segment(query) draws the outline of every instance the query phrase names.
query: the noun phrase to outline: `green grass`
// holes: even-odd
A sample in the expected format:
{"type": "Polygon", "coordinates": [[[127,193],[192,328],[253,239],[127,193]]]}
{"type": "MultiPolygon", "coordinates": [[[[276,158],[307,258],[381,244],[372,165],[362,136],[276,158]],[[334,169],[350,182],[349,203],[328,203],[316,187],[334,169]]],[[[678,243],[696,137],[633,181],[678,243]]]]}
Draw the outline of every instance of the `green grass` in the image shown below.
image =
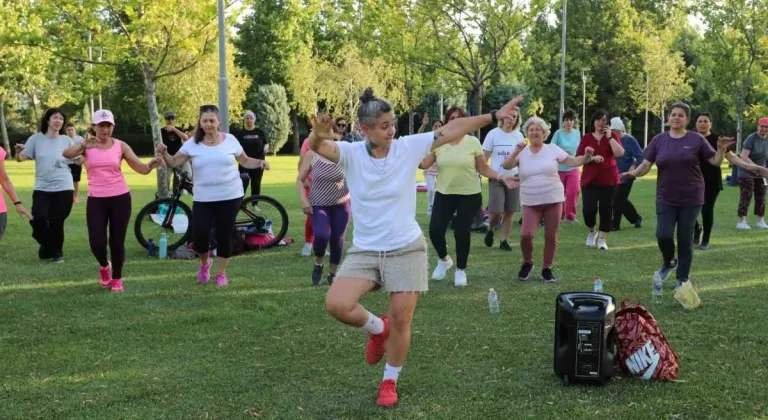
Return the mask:
{"type": "MultiPolygon", "coordinates": [[[[509,254],[482,246],[482,234],[473,234],[468,287],[457,291],[448,281],[432,282],[430,292],[420,300],[413,326],[413,345],[399,384],[400,406],[382,411],[373,404],[383,366],[366,366],[363,356],[364,334],[336,322],[323,312],[326,287],[309,287],[311,260],[298,256],[304,226],[294,182],[296,158],[278,157],[264,179],[264,192],[279,199],[288,207],[291,220],[289,233],[299,244],[238,257],[231,263],[229,288],[195,285],[196,262],[150,260],[129,233],[124,294],[111,294],[98,288],[96,264],[89,251],[84,220],[85,203],[77,204],[66,226],[65,264],[39,263],[29,226],[11,213],[7,233],[0,246],[0,419],[120,419],[277,418],[291,419],[456,418],[660,418],[689,419],[758,418],[767,416],[768,337],[763,326],[768,316],[765,247],[767,231],[735,231],[737,190],[728,186],[719,199],[711,251],[695,253],[692,277],[705,305],[692,313],[681,308],[666,288],[663,303],[652,309],[670,342],[680,354],[679,383],[651,383],[619,378],[603,388],[562,385],[552,372],[554,301],[560,291],[591,290],[593,274],[600,272],[606,292],[618,298],[632,297],[648,304],[651,290],[650,275],[660,262],[654,236],[654,179],[639,180],[631,197],[647,220],[643,229],[628,228],[610,236],[608,253],[585,249],[586,228],[581,225],[563,225],[555,265],[558,284],[516,281],[520,258],[518,246],[509,254]],[[502,315],[495,322],[488,312],[486,296],[490,286],[499,292],[502,315]]],[[[153,197],[154,175],[143,177],[126,170],[133,193],[134,214],[153,197]]],[[[31,203],[33,164],[5,164],[25,203],[31,203]]],[[[387,296],[379,292],[363,299],[363,304],[376,314],[385,311],[387,296]]],[[[419,221],[426,229],[425,194],[419,194],[419,221]]],[[[536,241],[536,263],[541,266],[542,231],[536,241]]]]}

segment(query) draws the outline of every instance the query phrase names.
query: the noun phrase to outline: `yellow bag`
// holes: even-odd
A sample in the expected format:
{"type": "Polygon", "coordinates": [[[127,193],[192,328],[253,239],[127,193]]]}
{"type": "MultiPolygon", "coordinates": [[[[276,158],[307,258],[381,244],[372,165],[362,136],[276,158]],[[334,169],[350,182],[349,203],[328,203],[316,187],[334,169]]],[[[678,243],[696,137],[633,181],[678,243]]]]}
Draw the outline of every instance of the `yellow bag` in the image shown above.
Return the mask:
{"type": "Polygon", "coordinates": [[[702,305],[702,303],[699,297],[697,292],[693,286],[690,280],[682,284],[682,286],[674,293],[674,297],[685,309],[692,310],[702,305]]]}

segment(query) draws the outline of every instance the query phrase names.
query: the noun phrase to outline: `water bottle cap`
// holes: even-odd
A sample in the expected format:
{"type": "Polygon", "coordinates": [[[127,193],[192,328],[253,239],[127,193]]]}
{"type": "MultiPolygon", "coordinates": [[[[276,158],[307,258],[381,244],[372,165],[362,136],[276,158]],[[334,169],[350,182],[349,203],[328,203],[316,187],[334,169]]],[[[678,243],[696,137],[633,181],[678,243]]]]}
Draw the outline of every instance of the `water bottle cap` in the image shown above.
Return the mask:
{"type": "Polygon", "coordinates": [[[489,291],[490,292],[495,292],[494,288],[490,288],[489,291]]]}

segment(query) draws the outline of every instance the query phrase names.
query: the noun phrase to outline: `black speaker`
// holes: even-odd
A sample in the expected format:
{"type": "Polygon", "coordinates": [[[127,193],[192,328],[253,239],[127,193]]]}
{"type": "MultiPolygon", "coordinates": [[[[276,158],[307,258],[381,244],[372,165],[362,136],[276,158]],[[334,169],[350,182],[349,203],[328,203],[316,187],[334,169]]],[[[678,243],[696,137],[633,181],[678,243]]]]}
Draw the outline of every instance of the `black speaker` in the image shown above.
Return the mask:
{"type": "Polygon", "coordinates": [[[614,329],[616,306],[613,296],[607,294],[587,292],[571,292],[559,294],[556,301],[554,353],[554,370],[556,375],[561,378],[566,385],[579,382],[602,385],[608,382],[614,375],[614,361],[617,349],[614,329]]]}

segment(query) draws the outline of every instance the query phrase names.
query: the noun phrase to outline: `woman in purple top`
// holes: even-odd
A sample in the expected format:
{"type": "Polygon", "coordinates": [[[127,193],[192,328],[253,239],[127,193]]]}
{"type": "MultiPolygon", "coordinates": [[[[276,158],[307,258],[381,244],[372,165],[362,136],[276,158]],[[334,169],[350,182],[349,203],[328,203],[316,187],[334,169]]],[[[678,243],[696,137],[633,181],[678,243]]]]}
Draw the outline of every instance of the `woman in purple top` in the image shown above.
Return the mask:
{"type": "Polygon", "coordinates": [[[657,217],[657,227],[656,234],[659,248],[663,258],[663,265],[654,275],[654,282],[657,288],[668,278],[673,268],[677,267],[677,288],[688,280],[692,259],[692,248],[694,225],[704,201],[704,180],[700,165],[700,160],[716,166],[722,163],[726,150],[734,142],[728,139],[722,139],[717,142],[717,152],[701,134],[686,129],[690,119],[690,108],[684,103],[676,103],[671,107],[668,122],[670,130],[655,136],[644,152],[644,160],[638,167],[620,175],[624,177],[635,178],[646,175],[654,163],[658,166],[656,211],[657,217]],[[675,252],[674,233],[677,225],[677,246],[678,258],[674,258],[675,252]]]}

